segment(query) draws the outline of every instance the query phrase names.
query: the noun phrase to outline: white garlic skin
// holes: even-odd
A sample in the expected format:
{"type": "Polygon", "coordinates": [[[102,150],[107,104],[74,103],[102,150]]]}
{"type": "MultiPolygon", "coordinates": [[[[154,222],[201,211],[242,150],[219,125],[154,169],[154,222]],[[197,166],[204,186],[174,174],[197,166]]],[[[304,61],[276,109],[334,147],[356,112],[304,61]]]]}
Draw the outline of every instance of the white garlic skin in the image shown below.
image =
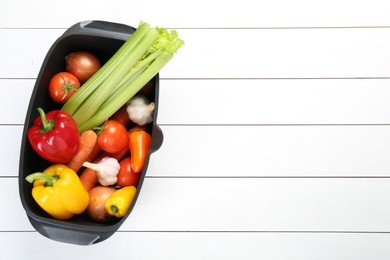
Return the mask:
{"type": "Polygon", "coordinates": [[[128,101],[126,110],[130,120],[140,126],[143,126],[147,124],[152,122],[153,118],[153,112],[155,107],[155,103],[153,102],[149,102],[144,96],[138,95],[137,95],[128,101]]]}

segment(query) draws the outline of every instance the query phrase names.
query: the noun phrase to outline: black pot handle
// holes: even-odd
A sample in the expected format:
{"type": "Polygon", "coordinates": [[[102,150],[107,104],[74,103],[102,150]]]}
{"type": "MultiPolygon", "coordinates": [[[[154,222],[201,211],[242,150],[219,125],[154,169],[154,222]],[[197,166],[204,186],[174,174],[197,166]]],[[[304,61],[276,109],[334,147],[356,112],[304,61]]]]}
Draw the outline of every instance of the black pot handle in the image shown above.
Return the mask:
{"type": "Polygon", "coordinates": [[[156,151],[162,146],[163,140],[163,133],[161,129],[157,124],[153,124],[152,134],[153,136],[150,151],[150,153],[152,153],[156,151]]]}
{"type": "Polygon", "coordinates": [[[83,21],[73,25],[67,30],[64,32],[63,37],[77,34],[88,35],[112,38],[122,40],[126,40],[133,34],[136,29],[133,27],[123,24],[97,20],[86,20],[88,21],[83,21]]]}
{"type": "Polygon", "coordinates": [[[30,222],[37,231],[42,235],[46,237],[55,241],[79,245],[90,245],[102,242],[108,238],[116,232],[116,229],[105,230],[105,231],[97,229],[95,230],[85,230],[72,228],[68,228],[65,224],[58,224],[54,221],[50,222],[37,220],[30,216],[28,216],[30,222]]]}

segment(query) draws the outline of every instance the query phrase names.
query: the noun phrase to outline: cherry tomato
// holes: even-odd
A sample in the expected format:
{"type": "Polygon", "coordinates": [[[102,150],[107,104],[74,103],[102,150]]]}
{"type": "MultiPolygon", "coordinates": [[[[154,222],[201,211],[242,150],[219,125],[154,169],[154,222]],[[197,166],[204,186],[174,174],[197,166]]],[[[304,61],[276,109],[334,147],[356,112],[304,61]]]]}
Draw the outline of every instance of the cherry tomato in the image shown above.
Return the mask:
{"type": "Polygon", "coordinates": [[[119,152],[125,148],[128,143],[128,134],[126,129],[124,125],[115,120],[108,120],[102,127],[101,133],[98,136],[98,144],[101,149],[109,153],[115,153],[119,152]]]}
{"type": "Polygon", "coordinates": [[[131,168],[131,160],[130,156],[128,156],[120,161],[120,169],[117,176],[117,183],[115,184],[122,186],[137,186],[140,178],[141,173],[134,172],[131,168]]]}
{"type": "Polygon", "coordinates": [[[58,103],[63,104],[80,88],[80,83],[77,77],[72,74],[68,72],[60,72],[56,74],[50,79],[49,86],[49,93],[51,97],[54,101],[58,103]]]}

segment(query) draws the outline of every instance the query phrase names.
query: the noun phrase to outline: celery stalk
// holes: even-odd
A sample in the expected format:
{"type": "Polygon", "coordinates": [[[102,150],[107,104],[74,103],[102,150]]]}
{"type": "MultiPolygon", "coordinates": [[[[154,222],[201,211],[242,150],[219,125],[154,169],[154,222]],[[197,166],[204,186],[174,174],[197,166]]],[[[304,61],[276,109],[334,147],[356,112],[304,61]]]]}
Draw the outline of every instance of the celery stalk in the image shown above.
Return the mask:
{"type": "Polygon", "coordinates": [[[111,96],[118,86],[121,80],[129,73],[129,69],[131,69],[142,56],[145,51],[149,49],[152,44],[154,43],[158,36],[158,32],[153,28],[148,31],[138,44],[134,47],[132,53],[124,60],[120,64],[115,71],[113,71],[90,96],[78,109],[73,115],[74,118],[79,125],[83,123],[96,113],[102,103],[111,96]]]}
{"type": "Polygon", "coordinates": [[[99,126],[124,105],[167,64],[176,52],[184,43],[178,36],[177,32],[173,30],[169,31],[164,28],[150,28],[148,24],[141,22],[139,26],[135,32],[103,67],[75,93],[69,101],[64,105],[62,109],[70,113],[78,124],[80,133],[92,128],[99,126]]]}
{"type": "Polygon", "coordinates": [[[122,107],[129,100],[147,83],[166,65],[173,56],[167,53],[163,53],[138,77],[133,81],[118,95],[109,103],[105,106],[99,109],[100,110],[86,122],[79,127],[79,131],[82,132],[100,125],[109,117],[122,107]]]}
{"type": "Polygon", "coordinates": [[[102,67],[99,71],[94,74],[88,81],[84,83],[80,89],[66,102],[61,109],[71,114],[73,114],[79,107],[96,89],[96,87],[100,85],[123,61],[149,30],[149,24],[142,22],[141,21],[138,27],[133,34],[119,49],[102,67]]]}
{"type": "Polygon", "coordinates": [[[142,74],[146,68],[146,65],[143,67],[133,71],[133,73],[129,74],[129,77],[125,77],[127,78],[121,83],[120,87],[116,89],[116,91],[100,106],[103,107],[110,103],[117,95],[121,95],[124,90],[129,86],[131,82],[135,80],[135,78],[136,78],[142,74]]]}
{"type": "Polygon", "coordinates": [[[121,95],[122,91],[126,89],[134,79],[143,73],[143,72],[150,64],[156,58],[161,54],[161,50],[158,50],[153,53],[145,57],[144,59],[139,61],[129,72],[122,80],[119,84],[119,86],[112,94],[102,105],[103,106],[104,106],[113,100],[117,95],[121,95]]]}

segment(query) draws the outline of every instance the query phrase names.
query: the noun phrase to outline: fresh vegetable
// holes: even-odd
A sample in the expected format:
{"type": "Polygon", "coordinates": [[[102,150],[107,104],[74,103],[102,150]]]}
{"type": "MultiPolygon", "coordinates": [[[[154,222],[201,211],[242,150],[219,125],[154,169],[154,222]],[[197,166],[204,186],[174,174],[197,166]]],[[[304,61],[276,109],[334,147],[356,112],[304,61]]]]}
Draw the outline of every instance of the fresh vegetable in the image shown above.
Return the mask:
{"type": "Polygon", "coordinates": [[[141,22],[135,32],[98,72],[87,81],[79,91],[68,100],[62,108],[74,117],[79,127],[79,132],[99,126],[118,110],[145,85],[167,64],[174,54],[184,43],[178,36],[177,32],[173,30],[169,31],[164,28],[150,28],[149,24],[141,22]]]}
{"type": "Polygon", "coordinates": [[[25,178],[28,182],[33,183],[32,196],[39,206],[54,218],[63,220],[72,218],[76,214],[80,214],[87,208],[89,201],[89,196],[87,191],[86,191],[76,173],[65,165],[61,164],[54,164],[46,169],[42,172],[37,172],[29,175],[25,178]]]}
{"type": "Polygon", "coordinates": [[[105,151],[111,153],[116,153],[122,150],[128,143],[128,137],[127,130],[124,125],[117,121],[113,120],[108,120],[103,126],[98,128],[100,131],[97,141],[100,147],[105,151]]]}
{"type": "Polygon", "coordinates": [[[131,167],[134,172],[141,172],[144,166],[146,159],[148,153],[150,148],[151,142],[151,135],[144,130],[136,128],[138,129],[134,131],[129,131],[129,148],[131,156],[131,167]]]}
{"type": "Polygon", "coordinates": [[[91,152],[88,157],[85,161],[91,162],[92,161],[97,157],[98,157],[99,154],[101,154],[102,150],[99,145],[97,141],[97,138],[94,146],[91,152]]]}
{"type": "MultiPolygon", "coordinates": [[[[96,171],[92,169],[88,168],[86,168],[80,175],[80,179],[84,186],[88,192],[90,190],[98,184],[98,177],[96,171]]],[[[94,159],[93,158],[93,163],[97,163],[102,159],[105,157],[109,157],[114,158],[119,161],[126,156],[129,151],[129,147],[127,145],[123,150],[117,153],[113,154],[111,154],[104,152],[94,159]]]]}
{"type": "Polygon", "coordinates": [[[80,180],[87,191],[89,191],[95,187],[98,183],[98,177],[95,171],[89,168],[86,168],[85,171],[84,169],[80,175],[79,174],[80,180]]]}
{"type": "Polygon", "coordinates": [[[140,177],[140,172],[134,172],[131,167],[131,160],[130,156],[126,157],[120,161],[120,168],[119,172],[117,176],[117,180],[116,184],[120,186],[133,186],[137,187],[140,177]]]}
{"type": "Polygon", "coordinates": [[[86,81],[96,73],[101,67],[100,60],[96,56],[89,52],[83,51],[79,51],[77,52],[73,52],[69,54],[65,57],[66,67],[67,71],[68,71],[77,77],[82,84],[86,81]]]}
{"type": "Polygon", "coordinates": [[[126,186],[113,192],[110,196],[106,201],[105,204],[105,208],[110,215],[114,216],[119,218],[124,216],[129,208],[134,198],[136,192],[136,188],[133,186],[126,186]]]}
{"type": "Polygon", "coordinates": [[[66,165],[70,168],[74,170],[76,172],[81,168],[83,163],[87,160],[95,145],[97,141],[97,135],[94,131],[90,130],[87,130],[80,135],[80,142],[78,151],[66,165]]]}
{"type": "Polygon", "coordinates": [[[110,157],[105,157],[102,159],[97,163],[83,162],[83,166],[91,169],[95,171],[97,175],[99,183],[104,186],[107,186],[115,184],[117,180],[117,175],[119,171],[120,167],[118,160],[114,158],[110,157]]]}
{"type": "Polygon", "coordinates": [[[46,115],[42,108],[37,108],[40,116],[36,118],[33,126],[29,128],[27,135],[29,141],[34,150],[43,158],[49,161],[59,163],[66,163],[77,153],[79,146],[79,134],[77,129],[77,125],[71,115],[64,111],[58,110],[53,110],[46,115]]]}
{"type": "Polygon", "coordinates": [[[54,101],[58,103],[63,104],[80,88],[80,83],[77,77],[74,75],[68,72],[59,72],[52,77],[49,82],[49,86],[48,88],[50,96],[54,101]]]}
{"type": "Polygon", "coordinates": [[[116,189],[112,187],[101,186],[97,186],[95,187],[89,191],[89,203],[87,209],[87,214],[94,220],[98,222],[105,222],[109,221],[112,217],[107,211],[105,208],[105,202],[109,197],[116,189]]]}
{"type": "Polygon", "coordinates": [[[131,121],[135,123],[140,126],[143,126],[151,122],[152,122],[153,116],[153,112],[155,107],[155,103],[153,102],[148,101],[147,98],[141,95],[136,95],[128,101],[126,110],[131,121]]]}
{"type": "Polygon", "coordinates": [[[110,117],[109,120],[114,120],[120,123],[125,126],[131,121],[128,115],[127,110],[127,105],[123,106],[110,117]]]}

